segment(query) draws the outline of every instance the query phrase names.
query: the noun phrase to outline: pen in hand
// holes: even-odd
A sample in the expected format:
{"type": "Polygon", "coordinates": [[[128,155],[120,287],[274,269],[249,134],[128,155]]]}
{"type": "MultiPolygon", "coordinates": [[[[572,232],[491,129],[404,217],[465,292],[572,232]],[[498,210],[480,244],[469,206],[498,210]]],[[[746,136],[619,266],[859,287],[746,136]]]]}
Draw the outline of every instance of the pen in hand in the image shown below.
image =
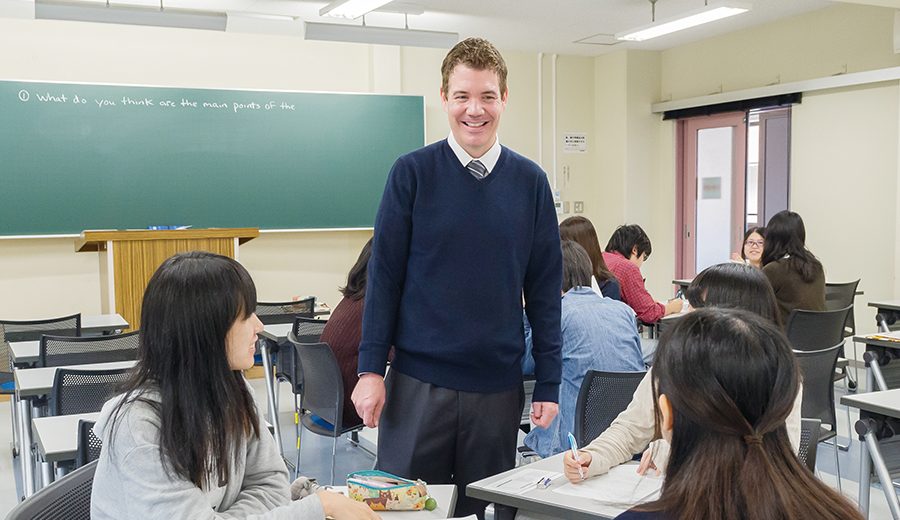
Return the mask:
{"type": "MultiPolygon", "coordinates": [[[[574,437],[570,431],[568,434],[568,438],[572,453],[573,458],[576,463],[578,462],[578,455],[576,442],[574,437]]],[[[582,468],[579,464],[578,468],[579,474],[582,480],[584,480],[585,476],[582,468]]]]}

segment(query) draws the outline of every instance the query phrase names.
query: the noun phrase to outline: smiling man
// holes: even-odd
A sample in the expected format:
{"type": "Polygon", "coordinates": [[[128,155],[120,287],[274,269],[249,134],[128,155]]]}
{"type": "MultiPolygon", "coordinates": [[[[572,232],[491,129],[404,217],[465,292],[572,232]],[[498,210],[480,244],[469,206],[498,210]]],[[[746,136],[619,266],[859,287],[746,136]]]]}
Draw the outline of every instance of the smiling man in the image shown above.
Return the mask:
{"type": "Polygon", "coordinates": [[[525,348],[521,306],[523,294],[532,331],[536,384],[533,396],[532,420],[540,427],[548,427],[556,416],[561,371],[560,344],[560,300],[562,264],[556,215],[546,174],[533,162],[500,145],[496,132],[507,101],[506,66],[501,54],[486,40],[471,38],[457,44],[443,60],[440,95],[451,129],[450,137],[399,158],[391,170],[376,219],[372,256],[368,266],[368,281],[358,370],[361,376],[351,399],[367,426],[379,426],[377,469],[430,483],[456,483],[460,491],[455,514],[484,516],[484,502],[465,497],[466,484],[514,467],[517,430],[524,404],[521,363],[525,348]],[[386,359],[392,345],[396,348],[389,376],[384,380],[386,359]]]}

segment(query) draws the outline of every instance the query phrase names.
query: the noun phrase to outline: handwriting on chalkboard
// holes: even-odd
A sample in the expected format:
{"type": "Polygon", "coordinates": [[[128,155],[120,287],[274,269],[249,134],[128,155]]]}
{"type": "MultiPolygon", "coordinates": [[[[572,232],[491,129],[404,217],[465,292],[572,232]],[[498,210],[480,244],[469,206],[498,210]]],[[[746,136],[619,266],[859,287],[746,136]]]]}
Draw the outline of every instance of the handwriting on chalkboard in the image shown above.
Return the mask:
{"type": "Polygon", "coordinates": [[[231,111],[235,113],[242,111],[296,110],[294,104],[283,102],[272,101],[261,103],[255,100],[227,101],[205,101],[180,98],[179,100],[142,98],[136,99],[126,96],[115,99],[102,99],[92,98],[93,103],[89,103],[88,99],[75,94],[68,96],[64,93],[42,92],[35,92],[34,98],[28,90],[23,89],[18,92],[18,98],[23,102],[56,103],[95,106],[104,109],[114,107],[119,110],[139,108],[170,109],[206,109],[231,111]]]}

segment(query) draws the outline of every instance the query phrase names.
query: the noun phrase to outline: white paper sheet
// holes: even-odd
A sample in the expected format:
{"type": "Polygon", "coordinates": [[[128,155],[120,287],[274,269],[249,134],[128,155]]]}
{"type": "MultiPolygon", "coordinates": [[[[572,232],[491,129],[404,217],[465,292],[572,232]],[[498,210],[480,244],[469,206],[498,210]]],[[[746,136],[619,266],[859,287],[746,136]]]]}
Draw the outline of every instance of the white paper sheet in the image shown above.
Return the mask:
{"type": "Polygon", "coordinates": [[[553,492],[594,500],[608,504],[624,505],[629,506],[653,500],[657,497],[662,485],[664,478],[652,476],[653,471],[648,471],[647,475],[640,475],[636,472],[637,464],[627,464],[614,467],[607,474],[591,478],[576,484],[568,482],[561,486],[554,488],[553,492]]]}
{"type": "Polygon", "coordinates": [[[512,494],[520,495],[532,490],[536,489],[538,482],[549,478],[552,481],[562,477],[562,473],[532,469],[523,469],[516,472],[511,476],[500,479],[486,488],[488,488],[512,494]]]}

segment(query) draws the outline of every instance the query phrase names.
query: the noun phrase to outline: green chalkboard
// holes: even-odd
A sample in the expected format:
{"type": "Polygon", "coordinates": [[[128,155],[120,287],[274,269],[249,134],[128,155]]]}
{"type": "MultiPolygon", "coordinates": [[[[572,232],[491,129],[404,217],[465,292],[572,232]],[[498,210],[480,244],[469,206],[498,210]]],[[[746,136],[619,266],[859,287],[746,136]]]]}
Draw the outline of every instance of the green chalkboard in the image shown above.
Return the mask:
{"type": "Polygon", "coordinates": [[[79,233],[86,229],[138,229],[158,225],[190,225],[196,228],[258,227],[262,229],[297,229],[371,227],[391,164],[400,156],[424,145],[424,99],[414,96],[202,89],[141,86],[0,81],[0,235],[38,235],[79,233]]]}

